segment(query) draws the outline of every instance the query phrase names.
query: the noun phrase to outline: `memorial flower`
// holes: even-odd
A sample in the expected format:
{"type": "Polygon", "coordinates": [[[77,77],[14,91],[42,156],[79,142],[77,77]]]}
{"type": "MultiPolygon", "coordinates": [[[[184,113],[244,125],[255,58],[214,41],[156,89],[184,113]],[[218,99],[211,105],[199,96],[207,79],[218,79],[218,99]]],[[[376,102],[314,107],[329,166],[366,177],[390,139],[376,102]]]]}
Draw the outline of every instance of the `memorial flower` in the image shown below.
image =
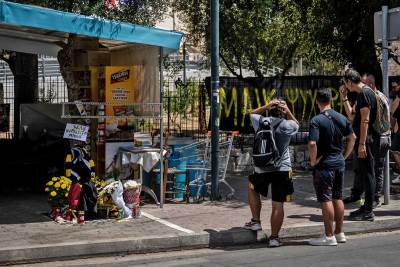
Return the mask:
{"type": "Polygon", "coordinates": [[[50,206],[53,207],[62,207],[68,205],[68,194],[72,181],[69,179],[63,176],[60,177],[52,177],[51,180],[46,183],[44,191],[49,194],[48,195],[48,201],[50,206]]]}

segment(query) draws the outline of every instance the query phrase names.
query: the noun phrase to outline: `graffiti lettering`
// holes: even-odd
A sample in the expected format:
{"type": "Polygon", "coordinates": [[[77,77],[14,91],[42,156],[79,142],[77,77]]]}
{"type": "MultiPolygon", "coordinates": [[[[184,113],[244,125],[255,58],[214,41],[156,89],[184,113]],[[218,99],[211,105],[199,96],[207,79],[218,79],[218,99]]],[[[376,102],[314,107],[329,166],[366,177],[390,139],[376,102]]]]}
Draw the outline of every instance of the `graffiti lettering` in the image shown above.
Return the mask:
{"type": "MultiPolygon", "coordinates": [[[[275,89],[266,90],[265,88],[261,89],[252,89],[244,87],[240,95],[237,88],[233,87],[232,89],[220,88],[220,103],[221,113],[220,117],[221,125],[224,125],[230,121],[230,127],[235,127],[244,128],[249,126],[250,121],[247,121],[248,115],[251,111],[268,103],[276,96],[277,90],[275,89]]],[[[288,102],[290,108],[293,114],[301,121],[305,121],[309,120],[317,113],[316,96],[316,90],[295,88],[291,89],[287,88],[283,90],[285,98],[288,102]]],[[[332,88],[332,108],[336,109],[339,113],[343,111],[343,103],[337,89],[332,88]]]]}
{"type": "Polygon", "coordinates": [[[225,116],[225,118],[229,118],[231,113],[232,107],[233,105],[234,107],[234,126],[237,126],[237,122],[238,122],[237,118],[238,112],[238,107],[237,90],[234,86],[231,91],[231,94],[229,106],[227,103],[227,98],[226,93],[224,88],[220,88],[219,93],[220,97],[220,101],[221,119],[222,117],[222,112],[224,112],[225,116]]]}
{"type": "MultiPolygon", "coordinates": [[[[266,87],[257,88],[253,86],[256,83],[248,83],[240,81],[234,78],[225,77],[221,77],[221,87],[219,91],[221,112],[220,115],[220,130],[232,131],[237,130],[243,133],[253,133],[249,114],[253,110],[262,106],[270,102],[273,98],[278,96],[278,92],[280,92],[279,96],[283,96],[292,112],[300,122],[306,123],[319,112],[316,103],[316,90],[321,85],[332,88],[332,107],[339,112],[343,112],[343,105],[338,90],[340,77],[287,77],[282,84],[278,82],[270,84],[266,87]],[[277,86],[284,89],[276,90],[277,86]]],[[[205,81],[208,87],[209,97],[211,93],[210,82],[205,81]]]]}

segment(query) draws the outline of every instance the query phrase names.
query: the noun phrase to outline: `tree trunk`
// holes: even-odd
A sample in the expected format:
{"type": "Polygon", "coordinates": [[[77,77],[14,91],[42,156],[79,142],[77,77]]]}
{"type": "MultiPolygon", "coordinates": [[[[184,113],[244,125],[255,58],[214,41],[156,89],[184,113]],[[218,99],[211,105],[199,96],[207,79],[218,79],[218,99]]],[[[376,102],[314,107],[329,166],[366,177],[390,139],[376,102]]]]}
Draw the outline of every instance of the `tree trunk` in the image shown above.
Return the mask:
{"type": "Polygon", "coordinates": [[[69,102],[71,102],[82,99],[84,95],[81,95],[79,84],[76,80],[72,71],[73,65],[73,52],[74,40],[75,36],[71,34],[68,39],[68,43],[66,45],[63,49],[59,51],[57,58],[60,66],[60,71],[67,85],[68,91],[68,98],[69,102]]]}
{"type": "Polygon", "coordinates": [[[16,52],[11,60],[15,64],[10,64],[10,67],[14,75],[14,132],[15,139],[19,137],[20,117],[20,105],[26,103],[35,103],[38,98],[38,58],[36,54],[31,54],[16,52]]]}

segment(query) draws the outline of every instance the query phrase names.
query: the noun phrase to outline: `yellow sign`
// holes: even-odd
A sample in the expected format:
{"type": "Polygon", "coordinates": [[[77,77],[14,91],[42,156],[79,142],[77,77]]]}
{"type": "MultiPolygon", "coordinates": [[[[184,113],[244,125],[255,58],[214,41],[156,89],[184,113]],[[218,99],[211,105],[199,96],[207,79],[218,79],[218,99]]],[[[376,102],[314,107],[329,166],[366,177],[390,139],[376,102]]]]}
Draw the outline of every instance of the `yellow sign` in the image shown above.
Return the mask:
{"type": "MultiPolygon", "coordinates": [[[[106,103],[117,104],[119,105],[106,105],[106,116],[126,116],[133,115],[134,110],[132,105],[124,105],[124,103],[129,104],[134,104],[134,71],[136,69],[132,66],[111,66],[105,68],[105,83],[106,103]]],[[[122,118],[106,119],[106,136],[110,137],[117,132],[134,130],[134,123],[133,119],[122,118]]],[[[128,138],[130,137],[126,136],[124,137],[128,138]]]]}

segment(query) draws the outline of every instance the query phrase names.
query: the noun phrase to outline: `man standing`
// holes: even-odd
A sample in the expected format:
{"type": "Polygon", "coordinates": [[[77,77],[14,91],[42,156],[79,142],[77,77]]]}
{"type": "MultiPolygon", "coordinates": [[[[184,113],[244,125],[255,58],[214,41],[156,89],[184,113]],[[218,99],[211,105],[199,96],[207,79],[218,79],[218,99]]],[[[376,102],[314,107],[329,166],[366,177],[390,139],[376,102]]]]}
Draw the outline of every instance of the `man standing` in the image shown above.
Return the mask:
{"type": "Polygon", "coordinates": [[[309,140],[309,149],[311,165],[314,169],[313,176],[313,180],[318,202],[321,203],[323,218],[325,229],[325,233],[321,238],[309,240],[311,245],[326,246],[337,245],[337,242],[346,242],[346,238],[342,230],[344,214],[344,207],[342,199],[343,184],[344,180],[345,160],[351,153],[356,139],[349,121],[342,115],[331,108],[332,95],[330,89],[321,89],[317,91],[316,100],[320,113],[312,119],[310,123],[309,140]],[[343,148],[343,137],[347,137],[346,148],[343,148]],[[335,230],[333,230],[333,221],[335,221],[335,230]]]}
{"type": "MultiPolygon", "coordinates": [[[[383,134],[379,136],[378,142],[374,142],[374,150],[375,164],[374,168],[375,172],[375,182],[376,182],[374,199],[373,208],[379,207],[381,204],[380,197],[382,196],[383,192],[384,167],[385,157],[390,145],[390,129],[388,132],[383,134]]],[[[363,181],[359,175],[358,170],[355,170],[355,174],[353,186],[351,190],[351,195],[343,200],[345,204],[361,200],[361,197],[364,191],[363,185],[363,181]]],[[[375,83],[375,77],[371,74],[363,74],[361,81],[367,85],[371,88],[378,94],[377,90],[375,83]]],[[[345,104],[344,102],[346,113],[348,110],[349,105],[348,105],[347,96],[346,92],[342,90],[341,93],[343,101],[347,100],[345,104]]],[[[382,96],[385,102],[386,108],[389,109],[388,99],[383,95],[382,96]]]]}
{"type": "MultiPolygon", "coordinates": [[[[271,184],[272,198],[271,227],[271,235],[269,239],[269,247],[277,247],[281,245],[279,238],[279,232],[283,223],[284,215],[283,203],[290,200],[293,193],[292,172],[291,163],[288,149],[291,137],[297,133],[299,125],[297,121],[289,109],[285,101],[274,99],[266,105],[253,111],[250,117],[253,127],[256,133],[255,139],[264,132],[273,133],[271,138],[272,144],[276,149],[277,160],[271,165],[265,162],[265,166],[259,162],[255,163],[253,174],[249,176],[249,181],[248,198],[252,216],[251,221],[245,224],[244,228],[251,230],[261,230],[261,223],[260,219],[261,207],[261,202],[260,195],[267,197],[269,184],[271,184]],[[260,116],[268,109],[268,117],[260,116]],[[271,131],[263,131],[267,128],[271,131]]],[[[269,145],[265,139],[261,145],[263,149],[269,145]]]]}
{"type": "Polygon", "coordinates": [[[345,71],[344,80],[345,90],[342,90],[343,100],[347,113],[354,114],[353,124],[353,128],[356,135],[357,162],[358,174],[362,179],[365,192],[365,200],[364,205],[357,210],[350,213],[350,218],[354,220],[374,221],[373,205],[375,194],[375,169],[374,146],[374,142],[380,143],[380,136],[374,129],[373,125],[377,116],[377,101],[375,93],[372,88],[371,88],[361,81],[361,77],[359,73],[351,68],[345,71]],[[347,90],[351,92],[358,92],[355,107],[350,107],[347,97],[347,90]]]}

